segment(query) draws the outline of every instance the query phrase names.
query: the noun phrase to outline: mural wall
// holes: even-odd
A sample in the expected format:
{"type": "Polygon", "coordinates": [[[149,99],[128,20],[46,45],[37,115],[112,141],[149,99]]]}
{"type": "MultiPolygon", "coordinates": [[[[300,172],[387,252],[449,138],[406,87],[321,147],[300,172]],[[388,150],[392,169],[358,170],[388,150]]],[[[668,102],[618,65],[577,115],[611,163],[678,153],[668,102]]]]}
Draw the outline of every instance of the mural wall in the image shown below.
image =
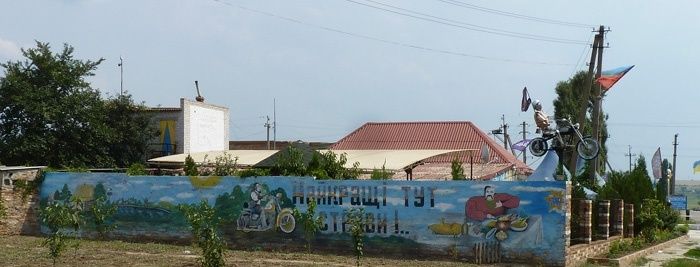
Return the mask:
{"type": "MultiPolygon", "coordinates": [[[[40,189],[41,205],[68,199],[80,199],[86,204],[102,195],[118,208],[113,220],[116,225],[115,235],[152,237],[167,239],[188,236],[188,228],[183,216],[177,209],[178,204],[196,203],[203,199],[214,205],[218,216],[223,219],[222,230],[230,246],[253,248],[304,245],[301,223],[294,220],[292,212],[295,208],[304,212],[310,199],[317,200],[317,211],[325,222],[314,243],[316,247],[350,251],[350,227],[346,222],[345,212],[352,208],[363,208],[365,212],[366,250],[370,252],[442,256],[458,253],[460,257],[471,257],[473,245],[483,242],[499,242],[503,257],[563,266],[565,245],[564,230],[566,206],[564,182],[510,182],[315,180],[307,177],[271,177],[243,178],[233,177],[141,176],[131,177],[121,174],[49,173],[40,189]]],[[[86,234],[95,226],[85,225],[86,234]]]]}

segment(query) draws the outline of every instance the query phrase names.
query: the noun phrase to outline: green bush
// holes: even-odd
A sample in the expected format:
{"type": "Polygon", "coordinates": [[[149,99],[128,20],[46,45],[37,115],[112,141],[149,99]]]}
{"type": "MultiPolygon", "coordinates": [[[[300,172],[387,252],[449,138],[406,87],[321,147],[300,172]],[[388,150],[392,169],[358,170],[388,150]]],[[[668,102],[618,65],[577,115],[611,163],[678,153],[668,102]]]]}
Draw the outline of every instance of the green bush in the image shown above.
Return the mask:
{"type": "Polygon", "coordinates": [[[127,174],[130,176],[136,176],[143,175],[147,175],[148,173],[146,170],[146,166],[140,163],[133,163],[128,167],[127,172],[127,174]]]}
{"type": "Polygon", "coordinates": [[[188,155],[185,160],[184,169],[185,175],[190,176],[198,176],[199,174],[196,163],[194,162],[193,158],[189,155],[188,155]]]}
{"type": "Polygon", "coordinates": [[[370,178],[373,180],[384,180],[391,179],[391,177],[393,174],[393,173],[386,170],[385,165],[386,164],[383,164],[381,169],[373,169],[372,173],[370,178]]]}
{"type": "Polygon", "coordinates": [[[238,175],[242,178],[250,177],[269,176],[270,174],[269,170],[265,169],[251,168],[253,169],[247,169],[238,171],[238,175]]]}
{"type": "Polygon", "coordinates": [[[364,229],[365,225],[364,218],[365,217],[363,208],[353,208],[348,210],[347,217],[348,222],[351,226],[351,233],[353,249],[356,257],[356,266],[360,267],[360,263],[361,257],[365,254],[363,253],[364,243],[364,229]]]}
{"type": "Polygon", "coordinates": [[[64,232],[66,228],[73,228],[73,230],[77,231],[82,223],[81,210],[82,205],[77,202],[71,202],[67,200],[65,201],[55,201],[42,208],[40,212],[40,217],[42,222],[49,230],[49,234],[41,245],[49,247],[49,253],[53,261],[53,265],[55,266],[56,261],[68,245],[68,235],[64,232]]]}
{"type": "Polygon", "coordinates": [[[324,219],[320,216],[316,216],[316,206],[317,204],[315,198],[309,198],[308,203],[307,211],[305,213],[301,213],[298,209],[294,208],[294,217],[298,219],[302,223],[304,232],[304,237],[307,242],[307,249],[310,254],[311,250],[311,242],[317,233],[323,225],[324,219]]]}
{"type": "Polygon", "coordinates": [[[461,163],[456,155],[452,160],[451,165],[451,173],[453,180],[464,180],[466,179],[466,175],[465,175],[463,166],[462,165],[462,161],[461,163]]]}
{"type": "Polygon", "coordinates": [[[201,261],[203,267],[216,267],[225,265],[223,254],[226,245],[218,231],[218,226],[221,219],[215,216],[215,208],[209,205],[206,200],[202,200],[199,205],[195,204],[186,205],[182,204],[178,206],[179,210],[183,213],[190,226],[194,242],[202,251],[202,257],[201,261]]]}
{"type": "Polygon", "coordinates": [[[111,224],[110,220],[117,210],[117,206],[111,203],[107,200],[105,196],[100,196],[95,199],[93,204],[91,207],[90,212],[92,216],[92,220],[95,225],[96,230],[98,231],[99,237],[104,239],[109,232],[115,228],[115,225],[111,224]]]}

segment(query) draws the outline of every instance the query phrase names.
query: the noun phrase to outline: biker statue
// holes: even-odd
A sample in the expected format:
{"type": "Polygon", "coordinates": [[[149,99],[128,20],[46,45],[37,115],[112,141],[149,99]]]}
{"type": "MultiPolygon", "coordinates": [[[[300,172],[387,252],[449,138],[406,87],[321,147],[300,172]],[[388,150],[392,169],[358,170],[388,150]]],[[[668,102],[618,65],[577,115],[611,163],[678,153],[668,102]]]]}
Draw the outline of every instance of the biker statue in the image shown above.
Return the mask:
{"type": "Polygon", "coordinates": [[[567,146],[573,146],[568,144],[562,139],[562,135],[569,135],[578,139],[576,146],[577,153],[582,159],[589,160],[596,158],[599,153],[599,145],[597,141],[588,136],[583,136],[579,130],[579,123],[573,124],[568,119],[556,119],[556,129],[550,129],[550,122],[547,114],[542,111],[542,106],[539,100],[535,100],[532,105],[535,111],[534,118],[536,124],[538,128],[537,131],[542,133],[542,137],[537,137],[530,141],[529,145],[529,149],[532,154],[539,157],[545,154],[549,146],[547,141],[556,137],[556,141],[552,146],[559,154],[561,149],[567,146]]]}

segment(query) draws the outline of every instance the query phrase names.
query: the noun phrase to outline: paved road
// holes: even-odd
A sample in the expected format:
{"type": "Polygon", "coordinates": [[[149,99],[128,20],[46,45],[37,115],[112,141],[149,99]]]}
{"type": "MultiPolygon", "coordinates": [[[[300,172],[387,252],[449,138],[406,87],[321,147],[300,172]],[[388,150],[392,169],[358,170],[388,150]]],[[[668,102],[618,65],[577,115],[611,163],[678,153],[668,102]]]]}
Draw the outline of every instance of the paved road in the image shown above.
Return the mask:
{"type": "Polygon", "coordinates": [[[690,230],[689,233],[690,238],[687,240],[676,244],[663,250],[654,253],[646,257],[650,261],[642,266],[657,267],[662,266],[663,263],[677,258],[684,258],[683,254],[690,249],[695,248],[700,248],[700,230],[690,230]]]}

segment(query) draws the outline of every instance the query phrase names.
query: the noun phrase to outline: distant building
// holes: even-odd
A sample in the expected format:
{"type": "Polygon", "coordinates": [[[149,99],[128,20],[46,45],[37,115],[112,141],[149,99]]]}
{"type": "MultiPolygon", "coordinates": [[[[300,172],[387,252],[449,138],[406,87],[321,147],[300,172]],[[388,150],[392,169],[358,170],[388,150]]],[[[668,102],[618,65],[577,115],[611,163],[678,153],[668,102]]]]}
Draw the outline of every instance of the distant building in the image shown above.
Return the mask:
{"type": "Polygon", "coordinates": [[[451,179],[451,163],[455,157],[461,162],[467,179],[490,180],[488,179],[517,180],[533,172],[530,168],[473,124],[467,121],[455,121],[453,122],[405,122],[367,123],[330,146],[330,150],[467,150],[428,158],[421,161],[419,165],[403,173],[394,173],[394,178],[399,179],[410,175],[412,179],[451,179]],[[484,148],[488,148],[488,161],[482,161],[482,152],[484,148]]]}
{"type": "Polygon", "coordinates": [[[156,107],[148,108],[146,111],[153,114],[153,122],[158,130],[158,136],[151,144],[150,148],[152,152],[151,158],[175,154],[185,154],[209,151],[221,151],[228,150],[229,144],[229,108],[181,98],[179,107],[156,107]]]}

